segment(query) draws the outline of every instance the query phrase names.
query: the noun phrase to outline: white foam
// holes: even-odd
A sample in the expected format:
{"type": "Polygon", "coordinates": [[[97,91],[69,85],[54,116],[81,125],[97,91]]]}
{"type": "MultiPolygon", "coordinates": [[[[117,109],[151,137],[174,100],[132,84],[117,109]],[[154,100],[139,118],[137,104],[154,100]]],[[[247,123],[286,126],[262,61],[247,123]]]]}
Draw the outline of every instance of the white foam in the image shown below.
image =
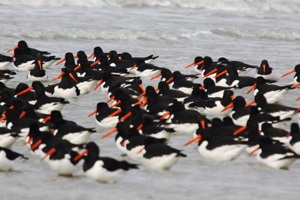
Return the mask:
{"type": "Polygon", "coordinates": [[[224,0],[220,1],[202,0],[203,1],[195,0],[132,0],[50,0],[52,1],[46,0],[0,0],[0,5],[22,5],[38,7],[43,6],[57,7],[68,6],[93,7],[104,7],[108,6],[123,7],[176,7],[198,9],[202,9],[217,10],[234,12],[257,11],[276,11],[292,13],[298,13],[300,9],[300,2],[297,0],[262,0],[258,1],[240,0],[224,0]]]}
{"type": "Polygon", "coordinates": [[[248,29],[230,28],[219,28],[212,31],[215,35],[216,34],[227,36],[237,37],[248,38],[257,38],[270,39],[279,40],[296,41],[300,41],[300,32],[296,31],[282,30],[278,31],[277,29],[276,31],[257,29],[248,29]]]}

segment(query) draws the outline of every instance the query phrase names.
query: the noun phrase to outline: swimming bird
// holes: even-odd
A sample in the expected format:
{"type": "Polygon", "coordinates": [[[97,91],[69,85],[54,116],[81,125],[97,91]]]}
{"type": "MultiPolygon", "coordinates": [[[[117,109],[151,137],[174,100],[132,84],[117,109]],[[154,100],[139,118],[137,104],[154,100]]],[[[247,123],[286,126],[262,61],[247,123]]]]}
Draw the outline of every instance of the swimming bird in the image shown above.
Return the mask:
{"type": "Polygon", "coordinates": [[[25,160],[29,159],[28,158],[21,154],[6,148],[2,147],[0,147],[0,171],[11,171],[12,169],[13,162],[18,158],[25,160]]]}
{"type": "Polygon", "coordinates": [[[93,142],[86,143],[85,150],[75,158],[75,160],[80,160],[83,156],[84,160],[83,169],[84,173],[87,177],[103,183],[114,183],[121,179],[125,174],[128,170],[134,169],[138,169],[138,166],[135,164],[131,164],[125,161],[119,161],[115,159],[108,157],[103,157],[99,156],[100,150],[97,144],[93,142]]]}

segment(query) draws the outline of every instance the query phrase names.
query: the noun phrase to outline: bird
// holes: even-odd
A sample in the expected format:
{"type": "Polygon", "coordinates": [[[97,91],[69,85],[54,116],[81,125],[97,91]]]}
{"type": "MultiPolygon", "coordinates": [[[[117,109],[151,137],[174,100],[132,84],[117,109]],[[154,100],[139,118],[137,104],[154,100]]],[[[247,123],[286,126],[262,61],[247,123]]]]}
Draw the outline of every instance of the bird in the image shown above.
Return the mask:
{"type": "Polygon", "coordinates": [[[13,162],[18,158],[22,159],[23,160],[27,160],[28,158],[21,154],[11,150],[7,148],[1,147],[0,148],[0,171],[11,171],[12,169],[13,162]]]}
{"type": "Polygon", "coordinates": [[[138,166],[135,164],[131,164],[125,161],[120,161],[113,158],[107,157],[103,157],[99,156],[100,150],[98,146],[95,142],[90,142],[85,145],[85,149],[82,153],[75,157],[75,160],[79,160],[83,157],[84,161],[83,168],[84,173],[87,177],[95,180],[102,183],[115,183],[121,179],[126,173],[128,171],[132,169],[138,169],[138,166]]]}

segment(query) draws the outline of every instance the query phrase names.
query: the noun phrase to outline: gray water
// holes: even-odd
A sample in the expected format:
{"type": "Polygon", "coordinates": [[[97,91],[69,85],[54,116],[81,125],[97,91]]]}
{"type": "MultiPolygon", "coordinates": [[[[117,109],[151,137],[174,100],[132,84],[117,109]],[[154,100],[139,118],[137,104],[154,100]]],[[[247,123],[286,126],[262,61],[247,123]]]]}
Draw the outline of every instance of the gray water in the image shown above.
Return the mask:
{"type": "MultiPolygon", "coordinates": [[[[0,0],[0,53],[4,54],[20,40],[26,40],[31,47],[49,51],[62,58],[66,52],[76,52],[83,49],[89,55],[95,46],[101,46],[105,51],[116,50],[120,52],[126,51],[135,56],[159,55],[155,65],[193,74],[193,69],[183,69],[186,65],[192,62],[195,56],[210,56],[215,60],[222,56],[232,60],[238,60],[257,65],[264,59],[268,60],[276,75],[280,75],[292,69],[299,61],[300,41],[299,16],[300,5],[297,0],[243,1],[232,0],[214,1],[184,1],[172,0],[154,1],[122,0],[108,1],[86,0],[64,1],[53,0],[49,1],[37,0],[0,0]]],[[[11,199],[121,199],[213,199],[294,199],[298,197],[300,162],[294,163],[288,171],[271,169],[257,162],[256,158],[248,157],[246,153],[232,162],[222,163],[215,163],[202,159],[194,146],[183,147],[184,143],[190,139],[190,135],[177,134],[171,138],[170,145],[183,150],[189,157],[181,159],[169,172],[153,172],[145,169],[130,171],[122,180],[115,184],[100,184],[85,177],[80,166],[77,175],[72,178],[59,177],[42,161],[31,155],[26,147],[22,146],[22,141],[17,142],[12,149],[31,157],[27,162],[15,163],[13,172],[0,173],[0,192],[2,200],[11,199]]],[[[90,138],[99,144],[102,155],[120,158],[120,153],[114,144],[114,136],[102,140],[98,138],[107,130],[101,130],[96,124],[94,118],[87,117],[99,101],[105,101],[107,96],[98,91],[73,99],[71,104],[66,106],[62,112],[65,118],[87,127],[97,127],[97,132],[90,138]]],[[[288,94],[282,103],[294,106],[299,106],[295,100],[300,94],[298,89],[288,94]]],[[[14,86],[21,81],[26,83],[26,73],[21,73],[7,85],[14,86]]],[[[59,74],[60,67],[52,66],[47,72],[51,79],[59,74]]],[[[292,81],[292,75],[281,80],[278,84],[285,84],[292,81]]],[[[143,85],[153,84],[145,77],[143,85]]],[[[248,88],[235,93],[244,94],[248,88]]],[[[245,97],[249,100],[254,97],[250,94],[245,97]]],[[[253,71],[247,75],[254,75],[253,71]]],[[[290,128],[288,123],[285,128],[290,128]]]]}

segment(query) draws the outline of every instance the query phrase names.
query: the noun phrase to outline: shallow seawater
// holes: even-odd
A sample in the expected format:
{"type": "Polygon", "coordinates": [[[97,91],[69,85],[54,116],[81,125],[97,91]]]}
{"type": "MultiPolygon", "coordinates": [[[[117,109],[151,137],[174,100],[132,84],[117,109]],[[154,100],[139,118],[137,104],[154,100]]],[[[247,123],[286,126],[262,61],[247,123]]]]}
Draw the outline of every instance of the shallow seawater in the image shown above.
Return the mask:
{"type": "MultiPolygon", "coordinates": [[[[195,56],[210,56],[215,60],[222,56],[232,60],[238,60],[257,65],[264,59],[268,60],[276,75],[280,75],[290,70],[299,63],[300,33],[298,22],[300,15],[298,11],[299,5],[296,1],[261,1],[261,4],[247,1],[226,0],[215,3],[208,1],[159,1],[152,4],[144,1],[115,1],[111,4],[104,1],[50,1],[54,3],[42,1],[0,1],[1,25],[0,40],[1,38],[0,53],[4,54],[20,40],[26,40],[31,47],[49,51],[62,58],[66,52],[76,52],[83,49],[89,55],[95,46],[101,46],[105,51],[116,50],[120,52],[128,51],[135,56],[160,55],[154,64],[187,73],[194,73],[193,69],[183,69],[186,65],[192,62],[195,56]]],[[[57,176],[44,162],[30,154],[27,148],[22,145],[22,141],[18,141],[12,149],[22,153],[29,157],[28,161],[15,163],[13,172],[6,173],[0,172],[1,199],[73,199],[172,199],[282,199],[294,199],[298,197],[300,162],[296,161],[289,170],[277,170],[269,168],[257,162],[256,158],[250,157],[245,153],[232,162],[216,163],[205,160],[200,156],[194,146],[182,147],[190,139],[192,135],[176,134],[171,138],[170,145],[183,151],[189,157],[180,159],[176,165],[168,172],[154,172],[143,168],[130,171],[122,180],[115,184],[101,184],[84,177],[80,164],[77,176],[70,178],[57,176]]],[[[85,127],[95,127],[98,131],[90,138],[99,144],[102,155],[121,159],[119,150],[114,146],[114,135],[101,141],[99,137],[108,130],[100,130],[93,117],[87,118],[88,114],[96,107],[97,102],[107,100],[107,95],[98,90],[74,99],[62,111],[65,118],[72,120],[85,127]]],[[[290,91],[282,103],[296,107],[300,104],[294,100],[300,95],[299,89],[290,91]]],[[[20,71],[16,77],[7,84],[13,86],[20,82],[26,82],[26,73],[20,71]]],[[[52,66],[47,72],[50,79],[59,74],[60,66],[52,66]]],[[[252,94],[246,95],[247,88],[234,93],[245,95],[248,101],[253,98],[252,94]]],[[[283,85],[292,81],[292,75],[281,80],[277,83],[283,85]]],[[[155,83],[144,77],[143,82],[144,86],[155,83]]],[[[255,75],[253,71],[246,75],[255,75]]],[[[296,115],[292,121],[298,120],[296,115]]],[[[285,128],[289,129],[289,122],[285,128]]]]}

